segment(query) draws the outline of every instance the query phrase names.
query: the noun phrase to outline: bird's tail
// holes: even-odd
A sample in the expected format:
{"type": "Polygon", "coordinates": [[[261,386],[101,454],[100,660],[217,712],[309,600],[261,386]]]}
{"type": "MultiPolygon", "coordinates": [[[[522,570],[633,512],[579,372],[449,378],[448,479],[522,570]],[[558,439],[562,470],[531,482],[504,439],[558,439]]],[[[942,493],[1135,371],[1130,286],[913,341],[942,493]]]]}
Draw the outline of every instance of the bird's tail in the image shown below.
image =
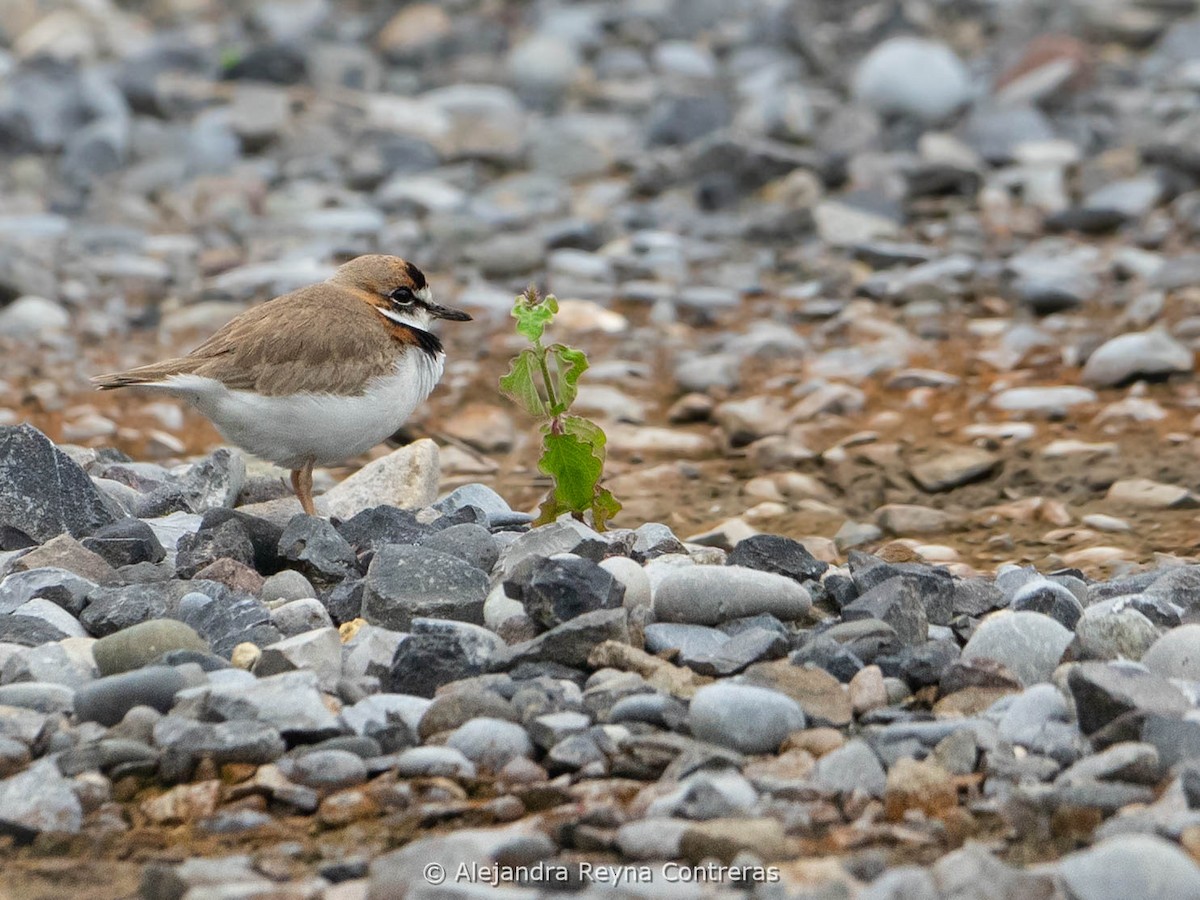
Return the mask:
{"type": "Polygon", "coordinates": [[[173,359],[138,367],[122,372],[93,376],[90,380],[98,390],[110,390],[127,387],[140,386],[162,386],[165,381],[175,375],[187,374],[193,367],[188,359],[173,359]]]}

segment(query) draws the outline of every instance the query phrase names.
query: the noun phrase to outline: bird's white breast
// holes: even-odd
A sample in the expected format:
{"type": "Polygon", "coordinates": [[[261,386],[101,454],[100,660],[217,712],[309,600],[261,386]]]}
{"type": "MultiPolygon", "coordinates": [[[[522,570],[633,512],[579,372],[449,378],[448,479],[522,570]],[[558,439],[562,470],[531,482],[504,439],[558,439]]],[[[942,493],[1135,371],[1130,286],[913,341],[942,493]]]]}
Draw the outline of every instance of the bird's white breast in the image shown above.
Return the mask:
{"type": "Polygon", "coordinates": [[[392,374],[374,379],[362,394],[355,396],[308,392],[281,396],[264,396],[250,391],[230,390],[217,380],[190,375],[175,376],[157,387],[186,398],[211,420],[226,439],[253,454],[288,468],[298,468],[310,459],[317,465],[332,465],[359,454],[394,434],[431,392],[443,373],[444,354],[433,357],[415,348],[399,357],[392,374]]]}

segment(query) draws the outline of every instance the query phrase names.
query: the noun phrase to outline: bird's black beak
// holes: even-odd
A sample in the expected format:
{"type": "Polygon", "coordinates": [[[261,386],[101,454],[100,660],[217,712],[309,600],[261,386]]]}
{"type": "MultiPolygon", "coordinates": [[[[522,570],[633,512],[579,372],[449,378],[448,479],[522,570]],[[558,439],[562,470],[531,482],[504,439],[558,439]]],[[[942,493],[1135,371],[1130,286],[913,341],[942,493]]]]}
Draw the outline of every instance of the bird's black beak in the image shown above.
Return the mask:
{"type": "Polygon", "coordinates": [[[433,317],[446,320],[455,321],[471,321],[473,317],[469,314],[463,311],[438,304],[430,302],[425,304],[428,311],[433,317]]]}

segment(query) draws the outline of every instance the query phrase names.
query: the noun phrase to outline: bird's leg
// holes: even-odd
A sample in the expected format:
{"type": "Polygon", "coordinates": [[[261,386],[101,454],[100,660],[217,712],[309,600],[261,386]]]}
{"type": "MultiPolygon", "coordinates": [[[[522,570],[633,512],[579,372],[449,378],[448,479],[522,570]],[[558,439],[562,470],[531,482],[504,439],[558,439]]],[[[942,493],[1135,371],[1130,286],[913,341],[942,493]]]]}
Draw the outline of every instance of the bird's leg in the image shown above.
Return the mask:
{"type": "Polygon", "coordinates": [[[302,468],[291,470],[291,481],[293,490],[299,501],[305,514],[315,516],[316,512],[312,497],[312,479],[313,461],[309,460],[302,468]]]}

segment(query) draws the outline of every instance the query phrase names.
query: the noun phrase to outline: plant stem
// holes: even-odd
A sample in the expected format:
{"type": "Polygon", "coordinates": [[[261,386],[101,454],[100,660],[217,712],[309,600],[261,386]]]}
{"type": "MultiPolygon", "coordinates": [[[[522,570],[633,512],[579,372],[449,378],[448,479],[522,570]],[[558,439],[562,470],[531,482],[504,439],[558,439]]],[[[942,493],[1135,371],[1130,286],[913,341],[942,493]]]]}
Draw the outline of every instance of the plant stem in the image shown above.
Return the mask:
{"type": "Polygon", "coordinates": [[[538,359],[550,405],[551,415],[557,415],[554,411],[558,405],[558,402],[554,391],[548,366],[546,360],[546,352],[539,342],[537,346],[538,359]]]}

